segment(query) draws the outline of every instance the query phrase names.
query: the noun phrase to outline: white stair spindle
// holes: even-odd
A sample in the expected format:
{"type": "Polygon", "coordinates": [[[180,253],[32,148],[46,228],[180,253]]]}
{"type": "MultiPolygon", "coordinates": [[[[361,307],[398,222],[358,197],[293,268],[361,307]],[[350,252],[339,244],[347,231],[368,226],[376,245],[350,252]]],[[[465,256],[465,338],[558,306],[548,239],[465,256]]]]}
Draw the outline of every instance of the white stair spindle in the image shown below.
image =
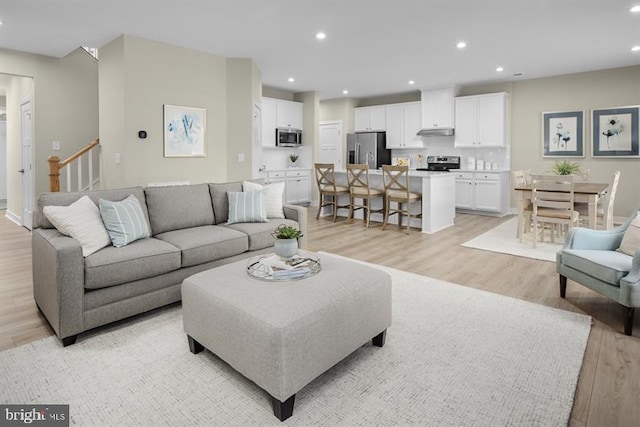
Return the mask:
{"type": "Polygon", "coordinates": [[[91,151],[90,151],[86,154],[88,154],[88,175],[89,183],[88,187],[90,191],[93,190],[93,180],[94,182],[93,173],[93,167],[92,156],[93,158],[91,151]]]}
{"type": "Polygon", "coordinates": [[[77,160],[77,185],[78,191],[82,191],[82,156],[79,156],[77,160]]]}
{"type": "Polygon", "coordinates": [[[67,192],[71,192],[71,164],[68,164],[66,167],[66,173],[67,183],[66,181],[67,192]]]}

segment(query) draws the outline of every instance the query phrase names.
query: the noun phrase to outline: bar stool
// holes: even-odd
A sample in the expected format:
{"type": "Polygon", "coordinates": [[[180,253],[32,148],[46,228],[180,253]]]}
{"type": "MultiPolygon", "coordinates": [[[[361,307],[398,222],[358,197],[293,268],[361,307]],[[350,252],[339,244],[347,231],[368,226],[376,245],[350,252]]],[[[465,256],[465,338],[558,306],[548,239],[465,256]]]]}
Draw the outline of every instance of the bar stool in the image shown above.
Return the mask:
{"type": "Polygon", "coordinates": [[[384,231],[387,225],[389,216],[394,214],[398,214],[398,225],[402,228],[402,215],[407,216],[407,220],[406,233],[408,234],[410,226],[410,220],[412,217],[419,218],[423,217],[421,213],[415,214],[411,214],[411,204],[422,200],[422,195],[417,193],[410,192],[409,183],[409,171],[408,166],[398,166],[382,165],[383,175],[383,180],[385,188],[385,214],[383,226],[384,231]],[[391,203],[396,203],[396,208],[391,210],[391,203]]]}
{"type": "Polygon", "coordinates": [[[349,205],[338,205],[338,199],[340,195],[349,195],[349,187],[335,185],[334,163],[315,163],[314,166],[317,184],[319,192],[319,206],[316,219],[319,219],[320,213],[323,207],[328,206],[332,206],[333,212],[333,221],[335,222],[337,218],[337,210],[341,208],[349,208],[349,205]],[[331,199],[329,200],[325,200],[325,196],[331,199]]]}
{"type": "Polygon", "coordinates": [[[353,214],[355,210],[363,209],[363,217],[365,220],[365,226],[368,228],[370,224],[370,216],[371,212],[378,213],[384,212],[384,190],[369,187],[369,168],[367,164],[347,164],[347,175],[349,186],[350,196],[349,217],[349,221],[353,221],[353,214]],[[372,209],[372,199],[379,198],[383,200],[381,209],[372,209]],[[361,204],[356,203],[356,199],[361,199],[361,204]]]}

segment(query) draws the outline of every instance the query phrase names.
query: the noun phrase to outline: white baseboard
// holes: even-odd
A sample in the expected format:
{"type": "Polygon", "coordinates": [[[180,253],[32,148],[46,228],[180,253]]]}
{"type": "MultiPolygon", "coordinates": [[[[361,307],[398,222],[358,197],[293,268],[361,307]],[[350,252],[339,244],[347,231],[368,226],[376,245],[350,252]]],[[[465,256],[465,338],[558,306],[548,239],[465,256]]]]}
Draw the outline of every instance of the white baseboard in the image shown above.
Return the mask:
{"type": "Polygon", "coordinates": [[[11,221],[20,226],[22,226],[22,218],[8,210],[6,210],[5,217],[9,219],[11,221]]]}

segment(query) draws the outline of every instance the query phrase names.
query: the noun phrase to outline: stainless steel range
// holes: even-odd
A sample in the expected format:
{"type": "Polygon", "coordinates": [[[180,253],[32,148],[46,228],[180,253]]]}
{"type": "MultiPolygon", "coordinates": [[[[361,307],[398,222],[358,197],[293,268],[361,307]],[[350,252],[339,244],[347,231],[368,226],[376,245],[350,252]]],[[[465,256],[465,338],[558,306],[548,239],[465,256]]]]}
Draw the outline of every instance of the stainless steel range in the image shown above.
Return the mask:
{"type": "Polygon", "coordinates": [[[427,156],[427,168],[417,168],[417,170],[422,171],[449,171],[453,169],[460,169],[460,156],[427,156]]]}

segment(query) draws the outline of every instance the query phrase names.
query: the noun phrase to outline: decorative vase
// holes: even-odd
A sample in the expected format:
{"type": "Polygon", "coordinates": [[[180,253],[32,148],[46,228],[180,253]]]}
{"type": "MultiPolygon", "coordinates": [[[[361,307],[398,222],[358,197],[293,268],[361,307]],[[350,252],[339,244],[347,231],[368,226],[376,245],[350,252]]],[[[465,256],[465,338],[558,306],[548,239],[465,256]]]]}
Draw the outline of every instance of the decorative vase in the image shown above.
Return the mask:
{"type": "Polygon", "coordinates": [[[297,239],[276,239],[274,243],[274,250],[276,255],[283,259],[289,259],[298,253],[298,243],[297,239]]]}

